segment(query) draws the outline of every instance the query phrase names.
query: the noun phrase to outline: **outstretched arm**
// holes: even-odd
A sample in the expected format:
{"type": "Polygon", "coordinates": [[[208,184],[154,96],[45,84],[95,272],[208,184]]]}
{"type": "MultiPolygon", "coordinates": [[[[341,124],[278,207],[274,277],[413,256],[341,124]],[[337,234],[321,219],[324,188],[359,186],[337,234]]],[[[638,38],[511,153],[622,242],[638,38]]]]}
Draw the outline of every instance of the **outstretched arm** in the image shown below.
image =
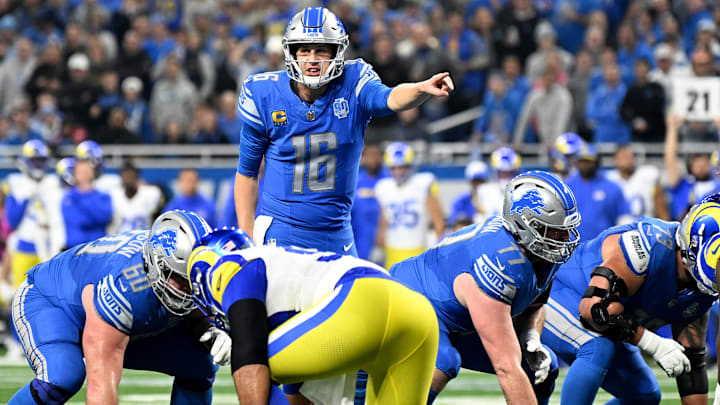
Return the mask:
{"type": "Polygon", "coordinates": [[[387,100],[387,105],[389,109],[396,112],[415,108],[423,103],[432,96],[447,97],[454,88],[454,84],[449,73],[445,72],[436,74],[424,81],[413,83],[404,83],[397,86],[392,89],[387,100]]]}

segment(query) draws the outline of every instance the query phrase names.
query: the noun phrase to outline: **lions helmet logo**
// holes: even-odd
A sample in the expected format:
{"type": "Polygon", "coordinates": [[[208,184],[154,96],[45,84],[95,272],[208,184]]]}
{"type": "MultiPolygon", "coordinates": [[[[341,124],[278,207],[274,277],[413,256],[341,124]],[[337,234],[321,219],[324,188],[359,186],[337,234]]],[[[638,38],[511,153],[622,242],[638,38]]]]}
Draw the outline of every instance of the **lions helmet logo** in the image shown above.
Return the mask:
{"type": "Polygon", "coordinates": [[[150,242],[154,249],[162,248],[166,256],[171,256],[172,252],[175,251],[177,244],[177,234],[176,230],[172,229],[168,229],[160,233],[153,235],[149,242],[150,242]]]}
{"type": "Polygon", "coordinates": [[[542,211],[540,209],[546,206],[538,190],[533,189],[528,191],[519,199],[512,202],[511,211],[521,215],[526,208],[532,211],[537,215],[542,215],[542,211]]]}

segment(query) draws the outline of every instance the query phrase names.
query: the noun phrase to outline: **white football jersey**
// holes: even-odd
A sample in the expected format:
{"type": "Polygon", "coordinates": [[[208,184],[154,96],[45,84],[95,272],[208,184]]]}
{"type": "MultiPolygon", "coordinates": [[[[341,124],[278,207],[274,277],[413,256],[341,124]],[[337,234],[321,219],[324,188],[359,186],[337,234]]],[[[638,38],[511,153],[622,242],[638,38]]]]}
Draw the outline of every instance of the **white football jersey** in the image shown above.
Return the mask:
{"type": "Polygon", "coordinates": [[[51,206],[56,209],[59,216],[60,203],[52,204],[57,198],[58,179],[55,175],[47,174],[40,181],[36,181],[21,173],[12,173],[6,178],[5,192],[21,204],[28,200],[22,219],[12,234],[10,249],[15,251],[19,249],[27,252],[28,248],[32,248],[41,259],[47,259],[49,254],[49,226],[52,216],[47,209],[51,206]]]}
{"type": "Polygon", "coordinates": [[[265,262],[267,283],[266,294],[266,304],[268,317],[281,312],[294,311],[299,312],[309,308],[330,295],[333,291],[338,281],[350,270],[357,267],[369,267],[387,273],[383,268],[367,261],[350,256],[343,256],[329,252],[318,252],[313,249],[306,249],[294,247],[280,247],[265,245],[245,249],[238,253],[248,261],[259,257],[265,262]]]}
{"type": "Polygon", "coordinates": [[[120,176],[116,174],[104,173],[94,181],[94,187],[98,190],[105,193],[110,194],[115,190],[122,189],[122,185],[120,176]]]}
{"type": "Polygon", "coordinates": [[[157,186],[145,184],[141,184],[136,193],[132,198],[128,198],[125,191],[122,187],[114,189],[110,194],[112,202],[113,212],[113,217],[108,229],[108,234],[118,234],[128,231],[149,229],[153,220],[152,215],[158,211],[162,202],[162,194],[160,190],[157,186]]]}
{"type": "Polygon", "coordinates": [[[386,247],[390,249],[418,249],[427,247],[429,224],[430,219],[427,207],[428,196],[437,193],[437,184],[434,175],[430,173],[414,173],[403,184],[399,185],[394,178],[390,177],[379,180],[375,186],[375,195],[388,225],[385,239],[386,247]]]}
{"type": "Polygon", "coordinates": [[[614,169],[607,172],[607,178],[619,185],[622,190],[630,208],[630,214],[637,218],[643,216],[654,216],[654,194],[660,179],[660,172],[657,167],[649,165],[644,165],[636,168],[635,172],[627,179],[622,178],[618,170],[614,169]]]}
{"type": "Polygon", "coordinates": [[[476,213],[473,219],[475,223],[484,223],[490,216],[502,215],[503,205],[505,194],[505,190],[509,180],[495,180],[481,184],[477,189],[475,197],[476,205],[476,213]]]}

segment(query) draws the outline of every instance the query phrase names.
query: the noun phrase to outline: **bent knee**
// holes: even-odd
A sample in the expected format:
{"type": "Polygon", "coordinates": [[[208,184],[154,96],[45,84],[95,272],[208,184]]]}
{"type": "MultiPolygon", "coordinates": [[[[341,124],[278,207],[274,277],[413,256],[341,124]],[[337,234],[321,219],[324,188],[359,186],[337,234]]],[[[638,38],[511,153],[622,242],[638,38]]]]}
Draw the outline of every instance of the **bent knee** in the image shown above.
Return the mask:
{"type": "Polygon", "coordinates": [[[41,405],[58,405],[63,404],[79,391],[84,380],[84,375],[77,381],[72,381],[73,385],[61,386],[40,380],[36,378],[30,383],[30,391],[35,402],[41,405]]]}
{"type": "Polygon", "coordinates": [[[619,402],[624,405],[656,405],[660,404],[662,394],[660,388],[648,393],[637,394],[627,397],[618,398],[619,402]]]}

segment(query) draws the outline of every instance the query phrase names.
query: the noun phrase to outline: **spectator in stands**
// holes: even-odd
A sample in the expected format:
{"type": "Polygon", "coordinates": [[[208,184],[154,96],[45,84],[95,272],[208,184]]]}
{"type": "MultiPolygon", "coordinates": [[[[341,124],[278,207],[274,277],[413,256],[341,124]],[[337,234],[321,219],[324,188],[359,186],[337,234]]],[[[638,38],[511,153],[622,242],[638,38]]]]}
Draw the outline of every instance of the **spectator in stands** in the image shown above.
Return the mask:
{"type": "Polygon", "coordinates": [[[708,19],[707,20],[703,20],[698,23],[698,31],[696,41],[695,49],[705,49],[709,51],[716,63],[720,61],[720,44],[717,39],[717,28],[715,23],[712,20],[708,19]]]}
{"type": "Polygon", "coordinates": [[[168,123],[173,120],[179,123],[182,127],[186,127],[190,124],[195,106],[198,102],[198,95],[194,86],[185,76],[181,69],[179,62],[175,57],[168,57],[165,62],[164,75],[155,83],[150,103],[151,120],[156,131],[162,131],[162,128],[167,128],[168,123]]]}
{"type": "Polygon", "coordinates": [[[623,191],[631,215],[635,218],[646,216],[659,218],[665,220],[671,220],[665,196],[660,184],[660,169],[655,165],[637,165],[635,156],[629,144],[618,148],[615,153],[615,168],[606,173],[607,178],[617,184],[623,191]]]}
{"type": "Polygon", "coordinates": [[[142,81],[138,77],[131,76],[124,79],[122,83],[122,89],[123,97],[121,101],[121,105],[127,115],[126,128],[131,132],[140,136],[144,143],[155,143],[154,133],[149,116],[149,107],[146,101],[141,98],[143,87],[142,81]]]}
{"type": "Polygon", "coordinates": [[[520,114],[525,100],[531,89],[531,84],[522,73],[519,59],[513,55],[509,55],[503,59],[502,66],[502,74],[506,80],[507,86],[506,96],[512,113],[512,121],[516,122],[520,114]]]}
{"type": "Polygon", "coordinates": [[[167,124],[163,131],[159,133],[160,135],[159,139],[160,143],[176,144],[180,144],[189,143],[190,139],[189,135],[186,130],[177,120],[171,119],[167,124]]]}
{"type": "Polygon", "coordinates": [[[122,101],[122,97],[119,90],[118,75],[114,70],[106,69],[100,75],[100,91],[97,97],[97,102],[95,106],[93,106],[93,112],[98,115],[96,119],[100,125],[106,123],[111,109],[120,106],[122,101]]]}
{"type": "Polygon", "coordinates": [[[90,139],[94,140],[100,144],[135,144],[141,142],[141,138],[135,133],[131,131],[126,127],[127,115],[124,109],[120,106],[113,107],[108,114],[107,123],[91,134],[90,139]]]}
{"type": "Polygon", "coordinates": [[[94,167],[88,160],[77,160],[73,171],[75,184],[64,196],[62,202],[62,215],[66,230],[66,248],[67,248],[99,238],[106,234],[106,229],[112,218],[112,204],[110,196],[94,188],[93,183],[95,175],[94,167]]]}
{"type": "Polygon", "coordinates": [[[501,40],[502,33],[495,25],[493,12],[489,6],[483,4],[483,0],[479,2],[472,2],[481,4],[473,11],[471,17],[469,17],[469,25],[481,38],[485,44],[485,52],[491,65],[497,65],[499,61],[496,56],[496,43],[501,40]]]}
{"type": "Polygon", "coordinates": [[[631,24],[628,22],[620,25],[617,31],[618,37],[617,63],[625,69],[628,70],[632,70],[635,66],[635,62],[639,59],[643,59],[647,60],[651,67],[654,66],[654,62],[652,50],[647,44],[638,41],[636,34],[631,24]]]}
{"type": "Polygon", "coordinates": [[[361,168],[358,177],[357,187],[351,213],[352,228],[359,259],[382,261],[371,255],[379,221],[380,207],[374,192],[375,184],[381,179],[389,176],[389,171],[382,165],[383,153],[378,143],[366,143],[362,151],[361,168]]]}
{"type": "Polygon", "coordinates": [[[195,109],[195,118],[193,123],[194,131],[191,140],[194,143],[228,143],[228,138],[220,129],[217,124],[217,115],[216,111],[207,105],[201,104],[195,109]]]}
{"type": "Polygon", "coordinates": [[[590,55],[593,68],[594,67],[598,67],[601,63],[601,56],[606,47],[606,31],[598,25],[591,25],[585,32],[585,36],[582,49],[586,50],[590,55]]]}
{"type": "MultiPolygon", "coordinates": [[[[665,180],[664,186],[668,195],[671,219],[677,221],[682,219],[690,206],[697,203],[706,196],[720,190],[720,181],[713,172],[710,157],[710,152],[712,148],[706,153],[693,154],[688,157],[686,163],[687,173],[683,174],[683,163],[678,157],[678,141],[680,129],[683,122],[682,117],[677,116],[670,110],[667,117],[667,133],[664,146],[665,180]]],[[[720,125],[720,119],[716,119],[716,125],[720,125]]]]}
{"type": "Polygon", "coordinates": [[[590,240],[609,227],[630,220],[628,207],[622,191],[618,185],[609,180],[599,171],[599,163],[597,153],[594,147],[589,144],[584,144],[576,161],[577,172],[570,175],[566,181],[567,186],[571,189],[576,199],[579,212],[586,220],[581,223],[579,229],[581,240],[590,240]]]}
{"type": "Polygon", "coordinates": [[[58,94],[62,85],[62,82],[65,71],[65,65],[62,60],[61,46],[56,43],[50,43],[44,50],[40,61],[37,65],[25,86],[25,90],[30,100],[35,100],[40,93],[46,92],[54,94],[58,94]]]}
{"type": "Polygon", "coordinates": [[[155,64],[170,53],[175,48],[176,44],[175,40],[170,35],[163,16],[157,14],[150,17],[151,31],[151,36],[145,39],[142,45],[142,47],[150,58],[154,65],[155,64]]]}
{"type": "Polygon", "coordinates": [[[11,125],[9,133],[9,138],[5,143],[15,145],[20,145],[31,139],[42,139],[42,135],[30,127],[30,107],[28,102],[23,99],[18,99],[11,105],[9,113],[10,113],[11,125]]]}
{"type": "MultiPolygon", "coordinates": [[[[411,36],[414,48],[410,62],[408,80],[415,82],[430,76],[435,72],[442,71],[450,71],[454,77],[457,66],[453,65],[437,39],[432,34],[430,27],[425,22],[416,22],[411,27],[411,36]]],[[[447,99],[431,98],[420,106],[423,115],[430,120],[438,119],[446,115],[448,111],[447,103],[447,99]]]]}
{"type": "Polygon", "coordinates": [[[517,56],[522,66],[524,66],[527,59],[537,48],[534,35],[536,27],[540,21],[540,17],[535,6],[531,0],[510,0],[499,12],[496,19],[498,26],[503,32],[503,40],[499,49],[497,49],[498,53],[501,58],[509,54],[513,54],[517,56]]]}
{"type": "Polygon", "coordinates": [[[36,67],[37,61],[34,55],[34,49],[31,41],[24,37],[19,37],[15,43],[15,50],[6,57],[0,66],[0,111],[5,110],[11,103],[20,98],[24,97],[23,90],[26,83],[27,83],[36,67]]]}
{"type": "Polygon", "coordinates": [[[569,72],[573,64],[573,56],[568,52],[558,47],[556,43],[556,32],[548,22],[544,21],[537,25],[535,32],[535,39],[538,44],[538,50],[530,55],[526,63],[525,75],[530,82],[533,83],[540,79],[547,63],[550,54],[556,55],[561,65],[563,72],[569,72]]]}
{"type": "MultiPolygon", "coordinates": [[[[684,141],[707,142],[718,142],[718,125],[712,121],[685,120],[683,124],[679,129],[680,135],[684,141]]],[[[714,60],[708,49],[698,48],[691,56],[691,60],[692,76],[697,77],[710,77],[718,75],[714,60]]]]}
{"type": "Polygon", "coordinates": [[[115,68],[120,79],[123,80],[128,77],[137,77],[142,81],[144,91],[143,98],[147,99],[151,88],[150,75],[152,67],[152,62],[149,56],[142,48],[142,37],[133,29],[126,31],[123,41],[122,48],[115,63],[115,68]]]}
{"type": "Polygon", "coordinates": [[[237,113],[237,107],[235,94],[230,91],[225,91],[220,95],[219,100],[218,129],[225,134],[229,142],[235,144],[239,144],[242,124],[242,120],[237,113]]]}
{"type": "Polygon", "coordinates": [[[568,88],[571,94],[573,101],[573,108],[571,121],[575,124],[577,133],[585,139],[591,139],[592,135],[592,131],[586,117],[586,106],[589,93],[589,83],[593,67],[590,53],[585,49],[581,49],[576,56],[574,69],[568,82],[568,88]]]}
{"type": "Polygon", "coordinates": [[[654,55],[658,66],[650,72],[648,76],[651,82],[660,84],[663,88],[665,97],[666,107],[670,106],[673,94],[672,85],[674,78],[682,76],[689,76],[691,73],[687,66],[678,65],[674,62],[672,49],[667,43],[661,43],[654,49],[654,55]]]}
{"type": "Polygon", "coordinates": [[[497,146],[510,143],[515,123],[514,111],[508,96],[507,82],[504,77],[499,74],[491,74],[489,81],[488,90],[485,94],[482,113],[473,126],[472,143],[476,144],[480,142],[497,146]]]}
{"type": "Polygon", "coordinates": [[[650,66],[648,61],[642,58],[635,61],[635,84],[629,88],[622,102],[620,109],[620,115],[624,121],[630,123],[633,142],[662,142],[666,133],[665,122],[665,111],[666,105],[663,87],[657,83],[649,81],[649,72],[650,66]]]}
{"type": "Polygon", "coordinates": [[[590,13],[601,8],[602,3],[594,0],[567,0],[555,4],[552,20],[553,25],[557,31],[559,40],[559,45],[568,51],[574,53],[580,48],[585,35],[585,31],[590,13]]]}
{"type": "Polygon", "coordinates": [[[593,142],[606,142],[624,144],[628,143],[631,138],[630,129],[625,121],[621,118],[619,109],[627,91],[626,86],[620,81],[620,70],[617,64],[607,64],[604,69],[604,83],[591,92],[586,107],[586,115],[590,124],[594,127],[593,142]]]}
{"type": "Polygon", "coordinates": [[[30,129],[34,132],[38,133],[45,141],[51,145],[58,145],[66,142],[68,140],[62,138],[62,132],[63,119],[62,115],[57,108],[57,102],[55,96],[49,93],[41,93],[38,97],[36,104],[37,110],[30,120],[30,129]]]}
{"type": "Polygon", "coordinates": [[[91,128],[93,119],[98,117],[99,111],[90,111],[97,100],[98,89],[89,79],[89,58],[84,54],[74,54],[69,60],[67,65],[69,72],[70,80],[62,85],[58,99],[58,104],[59,108],[66,116],[67,120],[87,128],[91,128]]]}
{"type": "Polygon", "coordinates": [[[398,120],[392,131],[392,139],[403,141],[419,141],[424,142],[428,140],[429,135],[426,128],[428,123],[420,113],[420,107],[416,107],[408,110],[397,112],[398,120]]]}
{"type": "Polygon", "coordinates": [[[668,12],[660,16],[662,32],[662,43],[666,44],[670,51],[672,61],[675,66],[680,67],[688,66],[689,61],[682,42],[682,35],[680,31],[680,27],[678,21],[673,14],[668,12]]]}
{"type": "Polygon", "coordinates": [[[458,196],[453,200],[447,220],[449,226],[454,227],[458,220],[467,219],[472,223],[476,222],[476,218],[478,221],[481,207],[476,204],[477,194],[478,187],[487,181],[489,176],[489,168],[483,161],[472,161],[465,167],[465,179],[469,182],[470,190],[463,193],[458,196]]]}
{"type": "Polygon", "coordinates": [[[179,172],[177,183],[178,193],[168,202],[163,211],[164,212],[177,209],[195,212],[207,221],[211,226],[215,226],[216,222],[215,213],[215,207],[212,201],[198,192],[198,187],[199,179],[198,172],[194,169],[184,169],[179,172]]]}
{"type": "Polygon", "coordinates": [[[191,30],[185,35],[187,36],[182,54],[181,64],[189,79],[195,86],[198,91],[201,100],[208,100],[215,87],[215,67],[211,58],[208,53],[204,50],[200,35],[197,31],[191,30]]]}
{"type": "Polygon", "coordinates": [[[483,38],[466,26],[462,14],[457,10],[450,10],[447,15],[448,27],[446,31],[440,38],[443,47],[455,65],[460,66],[462,77],[461,84],[451,97],[461,104],[458,108],[463,110],[479,103],[485,86],[487,69],[491,61],[487,45],[483,38]]]}
{"type": "Polygon", "coordinates": [[[712,15],[709,10],[705,1],[706,0],[685,0],[684,5],[686,18],[683,22],[682,37],[684,41],[684,50],[689,54],[693,51],[696,41],[696,36],[700,22],[704,20],[712,20],[712,15]]]}
{"type": "Polygon", "coordinates": [[[532,123],[539,142],[547,149],[558,135],[566,131],[569,127],[572,110],[572,98],[567,88],[556,82],[557,70],[550,65],[544,70],[541,80],[541,86],[532,90],[524,103],[521,114],[514,128],[513,143],[518,146],[525,142],[525,133],[528,126],[532,123]]]}

